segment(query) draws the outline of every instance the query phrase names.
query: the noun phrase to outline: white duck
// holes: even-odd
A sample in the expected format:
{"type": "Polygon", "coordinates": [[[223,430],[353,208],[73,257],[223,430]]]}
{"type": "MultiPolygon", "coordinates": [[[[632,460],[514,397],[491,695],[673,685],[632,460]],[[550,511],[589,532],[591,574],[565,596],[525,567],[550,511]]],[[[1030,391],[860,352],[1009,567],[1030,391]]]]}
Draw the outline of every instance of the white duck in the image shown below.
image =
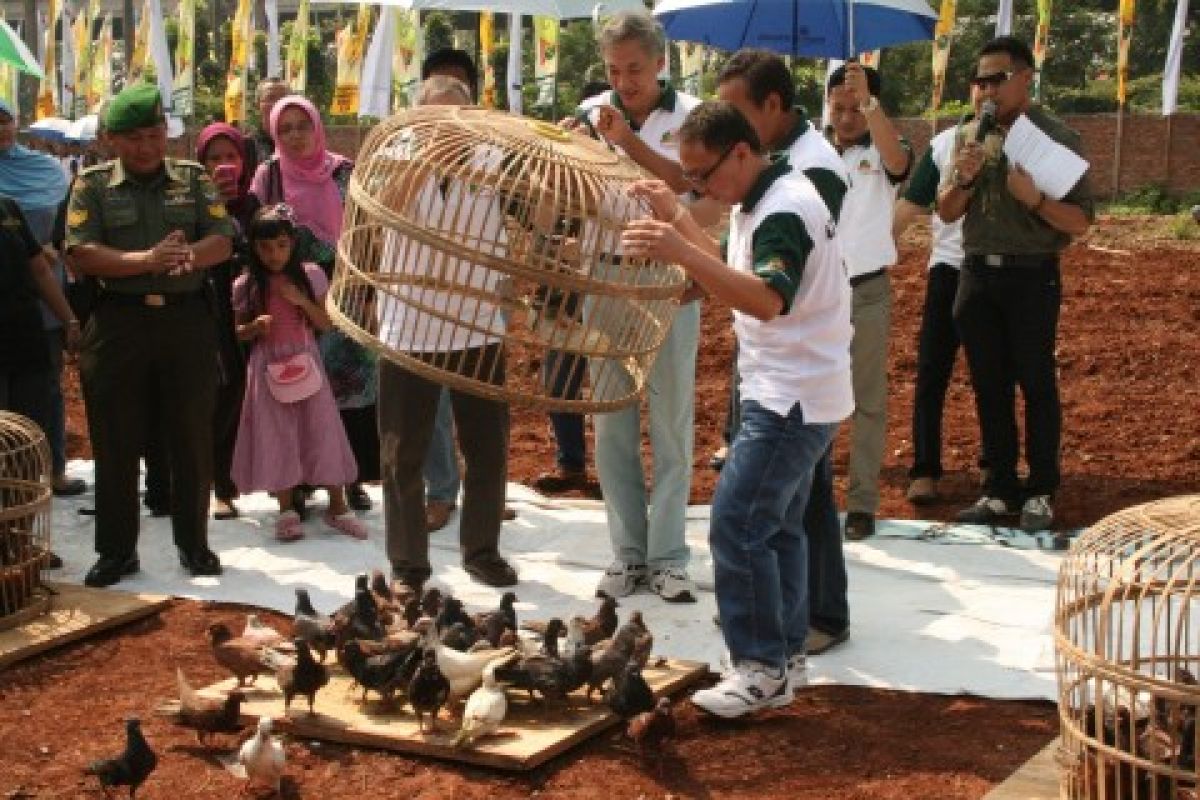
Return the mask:
{"type": "Polygon", "coordinates": [[[495,669],[510,659],[512,655],[490,661],[482,671],[482,685],[473,691],[467,701],[464,711],[460,730],[455,736],[453,743],[455,748],[464,748],[473,745],[478,739],[496,732],[505,718],[507,711],[507,699],[504,689],[496,682],[495,669]]]}
{"type": "Polygon", "coordinates": [[[247,779],[253,784],[271,786],[277,795],[280,790],[281,779],[285,763],[285,752],[281,743],[270,735],[272,731],[272,717],[264,715],[260,717],[256,734],[242,745],[238,754],[237,761],[245,770],[247,779]]]}
{"type": "Polygon", "coordinates": [[[464,653],[442,645],[435,626],[430,626],[424,634],[423,648],[436,650],[438,666],[450,684],[450,701],[464,698],[471,694],[481,683],[484,670],[492,660],[503,660],[513,655],[516,651],[511,647],[464,653]]]}

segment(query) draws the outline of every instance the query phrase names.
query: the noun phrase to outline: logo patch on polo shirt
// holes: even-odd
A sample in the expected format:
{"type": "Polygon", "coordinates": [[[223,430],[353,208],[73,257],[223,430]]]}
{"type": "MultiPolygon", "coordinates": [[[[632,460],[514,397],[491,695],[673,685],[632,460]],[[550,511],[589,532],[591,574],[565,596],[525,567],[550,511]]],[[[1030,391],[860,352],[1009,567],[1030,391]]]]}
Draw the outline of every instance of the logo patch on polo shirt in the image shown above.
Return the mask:
{"type": "Polygon", "coordinates": [[[667,147],[678,147],[678,130],[667,130],[661,135],[660,144],[667,147]]]}

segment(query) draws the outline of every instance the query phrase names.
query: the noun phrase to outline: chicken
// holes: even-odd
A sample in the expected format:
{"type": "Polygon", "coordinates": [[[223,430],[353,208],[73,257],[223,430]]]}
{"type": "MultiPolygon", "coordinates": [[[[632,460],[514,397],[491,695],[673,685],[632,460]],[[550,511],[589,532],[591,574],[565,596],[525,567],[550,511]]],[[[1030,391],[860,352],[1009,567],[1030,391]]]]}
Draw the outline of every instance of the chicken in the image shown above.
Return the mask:
{"type": "Polygon", "coordinates": [[[606,681],[621,674],[632,657],[640,639],[644,642],[644,625],[639,625],[635,619],[623,625],[607,646],[592,653],[592,672],[588,679],[588,693],[589,700],[594,691],[603,687],[606,681]]]}
{"type": "Polygon", "coordinates": [[[129,797],[134,798],[138,789],[154,770],[157,764],[157,757],[144,738],[140,726],[140,720],[136,718],[126,719],[126,743],[123,752],[118,756],[93,762],[84,769],[85,774],[96,776],[106,797],[109,797],[109,788],[123,786],[129,787],[129,797]]]}
{"type": "Polygon", "coordinates": [[[507,699],[504,689],[498,685],[496,678],[496,670],[506,659],[498,659],[488,662],[482,673],[482,685],[473,691],[466,704],[460,729],[453,741],[454,747],[460,749],[474,745],[480,738],[493,734],[498,730],[507,713],[507,699]]]}
{"type": "Polygon", "coordinates": [[[319,614],[313,607],[307,590],[298,587],[295,591],[296,597],[293,636],[302,640],[318,653],[321,663],[325,661],[327,652],[336,646],[336,627],[332,618],[319,614]]]}
{"type": "Polygon", "coordinates": [[[437,587],[427,587],[421,598],[421,604],[422,614],[429,617],[434,618],[438,616],[441,609],[442,599],[442,593],[437,587]]]}
{"type": "MultiPolygon", "coordinates": [[[[591,618],[579,617],[573,617],[567,627],[570,634],[570,623],[580,626],[580,635],[586,644],[593,645],[612,637],[618,626],[618,621],[616,609],[619,605],[616,599],[604,596],[596,613],[591,618]]],[[[531,631],[539,635],[544,635],[548,623],[540,621],[528,621],[519,626],[523,629],[531,631]]]]}
{"type": "Polygon", "coordinates": [[[280,742],[271,736],[273,722],[270,716],[260,716],[255,735],[242,745],[237,756],[237,762],[244,768],[248,781],[253,785],[270,786],[276,795],[280,792],[282,775],[286,759],[284,748],[280,742]]]}
{"type": "Polygon", "coordinates": [[[403,606],[398,600],[396,595],[383,572],[375,568],[371,573],[369,588],[376,601],[377,605],[381,610],[393,613],[400,610],[403,606]]]}
{"type": "Polygon", "coordinates": [[[630,721],[627,727],[627,734],[635,744],[641,757],[645,758],[648,751],[658,751],[660,774],[662,767],[662,747],[668,741],[674,738],[676,730],[676,723],[669,698],[664,697],[659,699],[653,710],[639,714],[630,721]]]}
{"type": "Polygon", "coordinates": [[[256,613],[247,614],[245,627],[240,638],[252,641],[269,648],[284,645],[290,649],[291,645],[280,632],[263,622],[256,613]]]}
{"type": "Polygon", "coordinates": [[[653,710],[655,706],[655,699],[652,691],[642,675],[641,669],[636,660],[631,659],[622,672],[615,676],[605,695],[605,699],[610,708],[623,719],[629,719],[643,713],[653,710]]]}
{"type": "Polygon", "coordinates": [[[248,677],[251,682],[256,681],[260,674],[273,672],[274,668],[266,653],[267,648],[253,640],[242,637],[233,637],[228,627],[222,623],[213,623],[207,627],[207,636],[215,660],[237,678],[239,687],[244,686],[248,677]]]}
{"type": "Polygon", "coordinates": [[[422,616],[422,606],[419,598],[412,597],[405,603],[401,616],[407,628],[411,630],[422,616]]]}
{"type": "Polygon", "coordinates": [[[181,669],[177,668],[177,680],[180,708],[177,716],[181,724],[194,730],[200,744],[207,744],[208,735],[220,733],[239,733],[242,728],[240,721],[240,709],[245,697],[240,690],[234,689],[224,698],[201,697],[188,683],[181,669]]]}
{"type": "Polygon", "coordinates": [[[458,652],[441,644],[433,625],[425,633],[424,648],[436,650],[437,665],[449,681],[451,699],[465,698],[480,684],[484,668],[492,660],[509,656],[516,651],[512,648],[507,648],[469,653],[458,652]]]}
{"type": "Polygon", "coordinates": [[[440,638],[443,644],[449,648],[463,652],[471,651],[478,641],[473,631],[466,626],[462,621],[454,623],[447,629],[441,631],[440,638]]]}
{"type": "Polygon", "coordinates": [[[569,620],[566,627],[567,634],[561,651],[565,656],[569,657],[582,647],[588,646],[585,640],[584,633],[584,628],[585,618],[577,616],[569,620]]]}
{"type": "Polygon", "coordinates": [[[491,611],[484,612],[474,615],[473,620],[475,630],[482,636],[487,636],[490,625],[497,618],[502,626],[501,630],[517,630],[517,617],[514,603],[518,601],[516,594],[511,591],[505,591],[502,596],[498,608],[491,611]]]}
{"type": "Polygon", "coordinates": [[[450,693],[450,683],[439,668],[436,650],[424,650],[421,661],[408,685],[407,698],[417,717],[419,731],[425,733],[424,715],[428,714],[430,718],[430,731],[435,731],[438,712],[448,701],[450,693]]]}
{"type": "Polygon", "coordinates": [[[440,611],[435,619],[435,623],[440,632],[445,632],[457,624],[462,624],[473,636],[475,629],[474,620],[465,613],[461,600],[449,595],[443,598],[440,611]]]}
{"type": "Polygon", "coordinates": [[[410,654],[404,651],[392,652],[370,656],[366,654],[363,643],[357,640],[350,640],[340,649],[339,654],[346,669],[363,690],[363,700],[366,700],[367,692],[371,690],[378,692],[385,703],[390,705],[397,689],[401,688],[401,680],[404,664],[410,654]]]}
{"type": "Polygon", "coordinates": [[[515,688],[526,690],[532,699],[535,692],[543,698],[562,703],[566,701],[572,674],[567,664],[560,657],[558,651],[558,633],[564,628],[560,619],[554,618],[548,622],[541,652],[523,656],[516,662],[503,665],[497,668],[495,673],[498,680],[515,688]]]}
{"type": "Polygon", "coordinates": [[[374,597],[369,590],[364,588],[356,591],[354,603],[343,635],[348,639],[382,640],[386,634],[380,619],[378,606],[374,597]]]}
{"type": "Polygon", "coordinates": [[[298,695],[307,696],[310,714],[314,713],[314,703],[317,692],[329,682],[328,667],[315,661],[308,643],[298,636],[294,641],[297,653],[297,660],[295,664],[281,665],[276,673],[276,680],[284,696],[284,709],[285,713],[289,710],[292,699],[298,695]]]}

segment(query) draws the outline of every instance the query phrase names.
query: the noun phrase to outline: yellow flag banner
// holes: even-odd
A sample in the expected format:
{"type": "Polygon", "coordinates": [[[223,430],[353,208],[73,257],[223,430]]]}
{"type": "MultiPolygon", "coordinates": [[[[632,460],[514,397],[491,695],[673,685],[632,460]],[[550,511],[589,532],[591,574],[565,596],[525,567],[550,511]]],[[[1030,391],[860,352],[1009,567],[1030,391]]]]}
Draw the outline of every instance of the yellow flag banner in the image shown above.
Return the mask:
{"type": "Polygon", "coordinates": [[[225,122],[232,124],[243,120],[245,103],[246,78],[252,22],[250,0],[239,0],[235,13],[232,26],[232,42],[225,100],[225,122]]]}
{"type": "Polygon", "coordinates": [[[89,45],[90,35],[86,7],[76,15],[71,33],[74,41],[74,52],[75,56],[73,82],[75,93],[73,107],[70,111],[73,119],[87,114],[87,76],[90,65],[90,49],[89,45]]]}
{"type": "Polygon", "coordinates": [[[128,84],[137,83],[146,72],[149,59],[150,20],[150,5],[149,0],[144,0],[138,24],[136,28],[128,84]]]}
{"type": "Polygon", "coordinates": [[[194,114],[195,72],[195,35],[196,13],[195,0],[181,0],[178,9],[177,41],[174,57],[173,111],[178,116],[190,116],[194,114]]]}
{"type": "Polygon", "coordinates": [[[393,56],[393,109],[397,110],[410,105],[420,82],[420,69],[423,58],[423,32],[421,28],[418,10],[406,10],[397,8],[391,10],[395,15],[395,50],[393,56]]]}
{"type": "Polygon", "coordinates": [[[111,96],[112,76],[112,59],[113,43],[111,15],[105,15],[99,34],[93,47],[93,60],[91,74],[91,82],[89,92],[89,111],[94,113],[103,102],[111,96]]]}
{"type": "Polygon", "coordinates": [[[35,115],[36,119],[41,119],[56,116],[58,103],[56,80],[57,74],[54,31],[56,27],[59,8],[58,0],[48,0],[47,25],[44,33],[45,45],[45,54],[43,59],[42,66],[45,77],[41,80],[37,97],[35,115]]]}
{"type": "Polygon", "coordinates": [[[538,107],[548,107],[553,104],[557,70],[558,54],[559,20],[553,17],[535,16],[532,21],[535,45],[534,60],[534,77],[538,92],[534,105],[538,107]]]}
{"type": "Polygon", "coordinates": [[[480,101],[480,105],[485,108],[492,109],[496,107],[496,79],[494,63],[494,16],[492,12],[485,11],[480,13],[479,28],[480,54],[483,70],[483,80],[480,101]]]}
{"type": "Polygon", "coordinates": [[[336,34],[335,43],[337,59],[336,83],[332,99],[330,113],[336,116],[348,116],[357,114],[359,103],[359,82],[362,58],[361,51],[355,52],[358,40],[353,23],[348,23],[336,34]]]}
{"type": "Polygon", "coordinates": [[[930,109],[932,114],[940,107],[943,94],[956,16],[956,0],[942,0],[938,21],[935,27],[932,55],[932,95],[930,109]]]}
{"type": "Polygon", "coordinates": [[[1120,0],[1118,15],[1117,99],[1121,108],[1125,105],[1127,97],[1128,69],[1129,51],[1132,39],[1135,13],[1135,0],[1120,0]]]}
{"type": "Polygon", "coordinates": [[[1037,0],[1038,15],[1033,50],[1035,65],[1034,92],[1035,98],[1041,99],[1041,88],[1042,68],[1048,51],[1049,33],[1053,4],[1052,0],[1037,0]]]}
{"type": "Polygon", "coordinates": [[[284,78],[290,89],[294,92],[302,94],[306,91],[307,75],[307,61],[309,26],[309,13],[308,0],[300,0],[292,30],[287,46],[284,69],[284,78]]]}

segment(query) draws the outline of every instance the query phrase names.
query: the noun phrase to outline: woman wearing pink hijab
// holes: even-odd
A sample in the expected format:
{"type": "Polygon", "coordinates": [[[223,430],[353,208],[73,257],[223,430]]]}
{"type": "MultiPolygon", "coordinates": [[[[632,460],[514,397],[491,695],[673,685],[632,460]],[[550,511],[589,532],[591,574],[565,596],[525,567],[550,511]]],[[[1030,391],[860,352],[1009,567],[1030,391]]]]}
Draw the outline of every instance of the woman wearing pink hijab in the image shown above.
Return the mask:
{"type": "MultiPolygon", "coordinates": [[[[348,158],[327,149],[325,130],[318,110],[307,98],[292,94],[279,100],[270,113],[269,130],[276,144],[275,155],[258,167],[249,189],[264,206],[282,202],[290,206],[301,233],[298,245],[304,249],[303,260],[320,264],[332,282],[337,241],[341,231],[343,210],[353,164],[348,158]]],[[[371,508],[371,500],[360,484],[379,479],[379,448],[376,418],[377,371],[374,356],[335,329],[321,336],[320,347],[325,369],[359,468],[358,481],[347,488],[348,503],[357,511],[371,508]]]]}

